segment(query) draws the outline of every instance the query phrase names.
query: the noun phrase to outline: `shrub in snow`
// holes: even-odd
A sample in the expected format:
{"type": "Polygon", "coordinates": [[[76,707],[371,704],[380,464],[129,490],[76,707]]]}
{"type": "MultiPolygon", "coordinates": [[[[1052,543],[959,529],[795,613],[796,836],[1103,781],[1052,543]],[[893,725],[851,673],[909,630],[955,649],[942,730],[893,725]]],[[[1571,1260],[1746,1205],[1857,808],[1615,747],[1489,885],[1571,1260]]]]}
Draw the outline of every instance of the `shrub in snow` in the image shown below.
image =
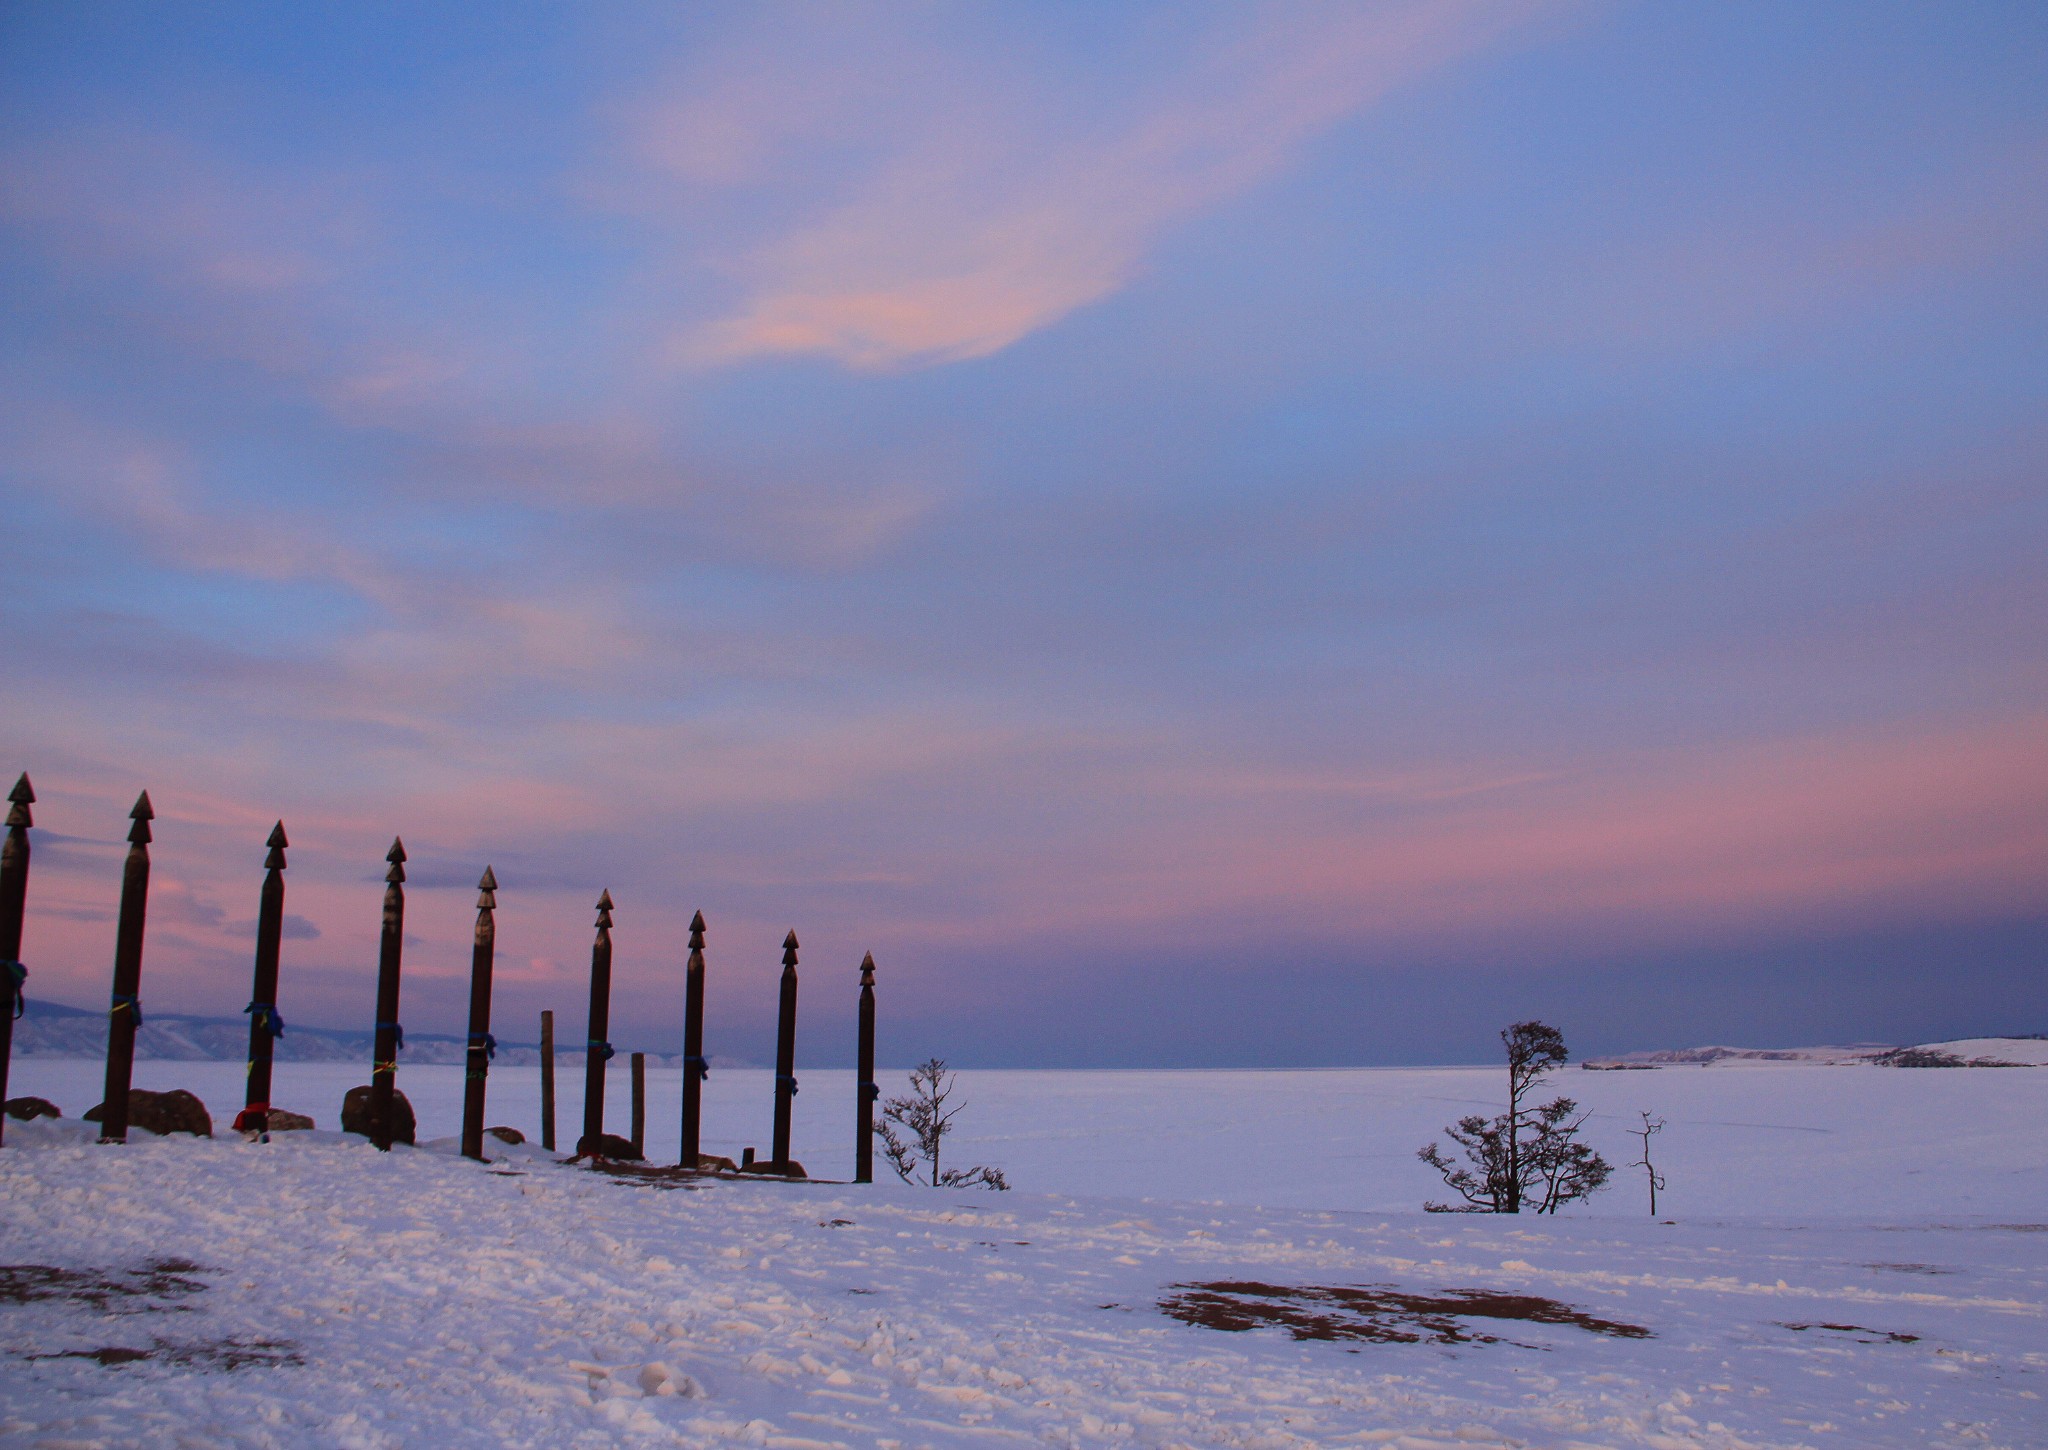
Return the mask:
{"type": "Polygon", "coordinates": [[[1613,1170],[1597,1152],[1576,1140],[1585,1119],[1574,1100],[1564,1096],[1534,1108],[1522,1104],[1543,1077],[1569,1060],[1561,1034],[1538,1020],[1513,1024],[1501,1033],[1509,1064],[1509,1111],[1492,1119],[1470,1114],[1444,1132],[1465,1153],[1462,1165],[1446,1155],[1435,1141],[1418,1151],[1418,1157],[1439,1171],[1447,1185],[1464,1201],[1460,1204],[1425,1203],[1426,1210],[1433,1212],[1553,1213],[1564,1204],[1586,1197],[1604,1185],[1613,1170]]]}
{"type": "Polygon", "coordinates": [[[1009,1186],[1000,1169],[979,1165],[964,1169],[942,1169],[940,1161],[943,1137],[952,1129],[952,1120],[966,1104],[947,1108],[947,1103],[956,1086],[955,1075],[948,1072],[944,1060],[932,1058],[911,1071],[911,1094],[887,1100],[882,1107],[882,1120],[874,1126],[892,1166],[904,1182],[924,1182],[933,1187],[982,1187],[1004,1192],[1009,1186]]]}

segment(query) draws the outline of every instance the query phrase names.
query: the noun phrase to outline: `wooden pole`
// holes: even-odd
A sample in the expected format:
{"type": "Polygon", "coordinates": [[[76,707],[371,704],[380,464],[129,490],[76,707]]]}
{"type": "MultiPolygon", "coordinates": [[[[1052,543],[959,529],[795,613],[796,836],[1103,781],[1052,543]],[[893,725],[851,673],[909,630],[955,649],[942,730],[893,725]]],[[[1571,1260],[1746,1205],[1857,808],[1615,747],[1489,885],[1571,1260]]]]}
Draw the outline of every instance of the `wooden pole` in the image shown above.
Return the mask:
{"type": "Polygon", "coordinates": [[[556,1146],[556,1112],[554,1038],[554,1013],[550,1010],[541,1012],[540,1042],[541,1066],[541,1136],[543,1149],[552,1153],[556,1146]]]}
{"type": "Polygon", "coordinates": [[[371,1138],[376,1147],[387,1152],[392,1145],[392,1102],[395,1088],[396,1054],[403,1046],[403,1034],[398,1018],[404,911],[405,849],[396,836],[386,858],[390,864],[383,906],[370,1104],[371,1138]]]}
{"type": "Polygon", "coordinates": [[[276,1007],[285,890],[282,873],[286,868],[287,835],[279,820],[267,840],[266,872],[260,897],[251,1001],[244,1011],[251,1016],[245,1106],[235,1123],[237,1129],[256,1132],[267,1142],[275,1040],[285,1029],[276,1007]]]}
{"type": "Polygon", "coordinates": [[[874,1079],[874,1045],[875,1025],[874,964],[871,953],[865,955],[861,967],[858,1017],[857,1130],[855,1183],[872,1183],[873,1107],[881,1092],[874,1079]]]}
{"type": "Polygon", "coordinates": [[[496,1043],[490,1031],[492,980],[494,961],[495,925],[494,910],[497,885],[493,870],[488,865],[480,881],[473,949],[462,1144],[463,1155],[482,1161],[487,1076],[496,1043]]]}
{"type": "Polygon", "coordinates": [[[603,1133],[605,1065],[615,1052],[607,1040],[612,951],[611,932],[613,903],[606,889],[597,905],[597,922],[592,957],[588,1039],[586,1046],[586,1078],[583,1135],[576,1150],[580,1154],[593,1151],[603,1133]]]}
{"type": "Polygon", "coordinates": [[[100,1142],[126,1142],[135,1035],[140,1024],[139,987],[150,863],[148,848],[154,811],[144,790],[131,811],[130,850],[125,862],[118,920],[100,1142]]]}
{"type": "Polygon", "coordinates": [[[704,1056],[703,1029],[705,962],[704,951],[705,922],[700,910],[694,915],[690,930],[689,953],[686,970],[686,1011],[685,1015],[680,1166],[687,1169],[697,1168],[699,1159],[702,1082],[708,1078],[708,1062],[704,1056]]]}
{"type": "MultiPolygon", "coordinates": [[[[28,973],[20,960],[27,884],[31,853],[27,831],[33,824],[30,807],[36,798],[25,771],[10,792],[5,844],[0,849],[0,1104],[6,1100],[14,1020],[25,1011],[25,980],[28,973]]],[[[0,1112],[0,1141],[4,1141],[5,1112],[0,1112]]]]}
{"type": "Polygon", "coordinates": [[[785,1166],[790,1160],[791,1115],[798,1081],[794,1074],[794,1055],[797,991],[798,940],[792,929],[785,938],[780,990],[775,1096],[773,1163],[785,1166]]]}
{"type": "Polygon", "coordinates": [[[635,1052],[630,1055],[631,1105],[631,1142],[635,1153],[643,1158],[645,1154],[646,1082],[645,1075],[646,1059],[644,1052],[635,1052]]]}

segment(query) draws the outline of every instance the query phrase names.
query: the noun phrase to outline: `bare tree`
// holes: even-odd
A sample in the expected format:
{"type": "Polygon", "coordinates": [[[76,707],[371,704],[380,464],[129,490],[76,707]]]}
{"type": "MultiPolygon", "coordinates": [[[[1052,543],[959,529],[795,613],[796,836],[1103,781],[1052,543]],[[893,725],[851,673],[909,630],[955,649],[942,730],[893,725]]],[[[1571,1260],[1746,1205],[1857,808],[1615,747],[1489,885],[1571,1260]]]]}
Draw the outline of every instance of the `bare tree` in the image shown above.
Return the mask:
{"type": "Polygon", "coordinates": [[[965,1103],[948,1108],[948,1103],[957,1085],[956,1074],[949,1073],[943,1060],[932,1057],[910,1073],[911,1092],[908,1096],[891,1098],[883,1104],[882,1119],[874,1125],[889,1162],[904,1182],[917,1183],[921,1164],[927,1177],[921,1180],[934,1187],[984,1187],[1002,1192],[1010,1188],[1001,1170],[981,1165],[965,1169],[941,1169],[942,1142],[965,1103]]]}
{"type": "Polygon", "coordinates": [[[1657,1212],[1656,1194],[1667,1186],[1664,1177],[1651,1163],[1650,1138],[1663,1130],[1666,1125],[1665,1120],[1660,1118],[1653,1120],[1647,1110],[1641,1110],[1642,1127],[1627,1131],[1642,1139],[1642,1156],[1630,1165],[1643,1168],[1646,1174],[1649,1194],[1649,1215],[1654,1218],[1657,1212]]]}
{"type": "Polygon", "coordinates": [[[1509,1068],[1508,1112],[1493,1118],[1469,1114],[1444,1132],[1465,1153],[1462,1165],[1446,1155],[1436,1141],[1417,1152],[1463,1200],[1463,1205],[1425,1203],[1432,1212],[1554,1213],[1564,1204],[1586,1197],[1604,1185],[1613,1170],[1599,1154],[1576,1138],[1586,1119],[1574,1100],[1564,1096],[1535,1108],[1523,1104],[1543,1077],[1569,1060],[1561,1034],[1539,1021],[1512,1024],[1501,1033],[1509,1068]]]}

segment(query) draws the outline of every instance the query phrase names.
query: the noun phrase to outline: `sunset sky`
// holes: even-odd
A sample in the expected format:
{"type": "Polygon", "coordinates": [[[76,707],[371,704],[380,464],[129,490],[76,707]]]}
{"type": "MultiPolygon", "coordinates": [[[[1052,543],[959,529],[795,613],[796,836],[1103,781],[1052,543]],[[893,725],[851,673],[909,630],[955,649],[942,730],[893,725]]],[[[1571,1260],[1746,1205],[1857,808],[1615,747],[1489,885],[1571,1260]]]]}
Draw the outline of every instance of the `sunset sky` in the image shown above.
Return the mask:
{"type": "Polygon", "coordinates": [[[0,11],[0,772],[29,771],[39,796],[25,956],[31,998],[104,1006],[128,807],[146,786],[157,810],[144,1007],[234,1016],[246,1000],[265,835],[280,816],[293,840],[281,1006],[287,1022],[369,1027],[384,851],[398,833],[412,855],[405,1027],[462,1031],[475,879],[489,862],[500,880],[498,1036],[529,1038],[544,1006],[580,1032],[597,893],[617,899],[615,1042],[677,1051],[684,923],[710,920],[711,1050],[764,1059],[783,932],[803,939],[801,1061],[848,1062],[858,961],[877,958],[885,1060],[990,1065],[1279,1065],[1482,1060],[1510,1017],[1544,1016],[1579,1050],[2048,1032],[2048,18],[2041,4],[1488,4],[579,6],[6,4],[0,11]]]}

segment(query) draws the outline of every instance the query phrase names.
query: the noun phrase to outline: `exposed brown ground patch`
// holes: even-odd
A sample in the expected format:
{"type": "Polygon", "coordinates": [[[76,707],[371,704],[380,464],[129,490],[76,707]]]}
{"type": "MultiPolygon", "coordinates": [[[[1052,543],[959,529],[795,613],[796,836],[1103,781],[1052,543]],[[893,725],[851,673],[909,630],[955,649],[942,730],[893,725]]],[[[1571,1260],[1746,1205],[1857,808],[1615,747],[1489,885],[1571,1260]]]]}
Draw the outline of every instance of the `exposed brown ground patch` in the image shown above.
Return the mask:
{"type": "Polygon", "coordinates": [[[1824,1330],[1856,1337],[1857,1342],[1868,1344],[1884,1342],[1895,1343],[1916,1343],[1921,1336],[1911,1334],[1876,1330],[1851,1324],[1814,1322],[1808,1323],[1781,1322],[1781,1327],[1796,1331],[1824,1330]]]}
{"type": "Polygon", "coordinates": [[[201,1293],[209,1286],[189,1275],[202,1271],[202,1266],[183,1259],[169,1258],[149,1262],[140,1268],[121,1270],[75,1270],[46,1265],[0,1265],[0,1303],[24,1304],[52,1300],[87,1303],[104,1312],[130,1312],[189,1307],[158,1302],[123,1304],[135,1300],[163,1301],[184,1298],[201,1293]]]}
{"type": "Polygon", "coordinates": [[[194,1343],[153,1340],[150,1348],[110,1346],[89,1350],[72,1350],[26,1355],[27,1360],[85,1359],[110,1367],[146,1361],[200,1369],[234,1370],[249,1367],[300,1365],[305,1361],[297,1346],[289,1340],[226,1340],[194,1343]]]}
{"type": "Polygon", "coordinates": [[[684,1168],[678,1165],[654,1166],[606,1159],[589,1161],[587,1167],[619,1182],[662,1189],[698,1190],[720,1175],[703,1170],[684,1168]]]}
{"type": "Polygon", "coordinates": [[[1184,1322],[1233,1333],[1271,1326],[1285,1329],[1297,1340],[1350,1340],[1383,1343],[1497,1343],[1501,1338],[1474,1329],[1464,1321],[1475,1319],[1570,1326],[1617,1338],[1649,1338],[1652,1332],[1640,1326],[1597,1318],[1573,1306],[1549,1298],[1481,1290],[1452,1290],[1433,1295],[1410,1293],[1387,1286],[1280,1286],[1251,1281],[1217,1281],[1172,1286],[1178,1291],[1159,1302],[1162,1312],[1184,1322]]]}

